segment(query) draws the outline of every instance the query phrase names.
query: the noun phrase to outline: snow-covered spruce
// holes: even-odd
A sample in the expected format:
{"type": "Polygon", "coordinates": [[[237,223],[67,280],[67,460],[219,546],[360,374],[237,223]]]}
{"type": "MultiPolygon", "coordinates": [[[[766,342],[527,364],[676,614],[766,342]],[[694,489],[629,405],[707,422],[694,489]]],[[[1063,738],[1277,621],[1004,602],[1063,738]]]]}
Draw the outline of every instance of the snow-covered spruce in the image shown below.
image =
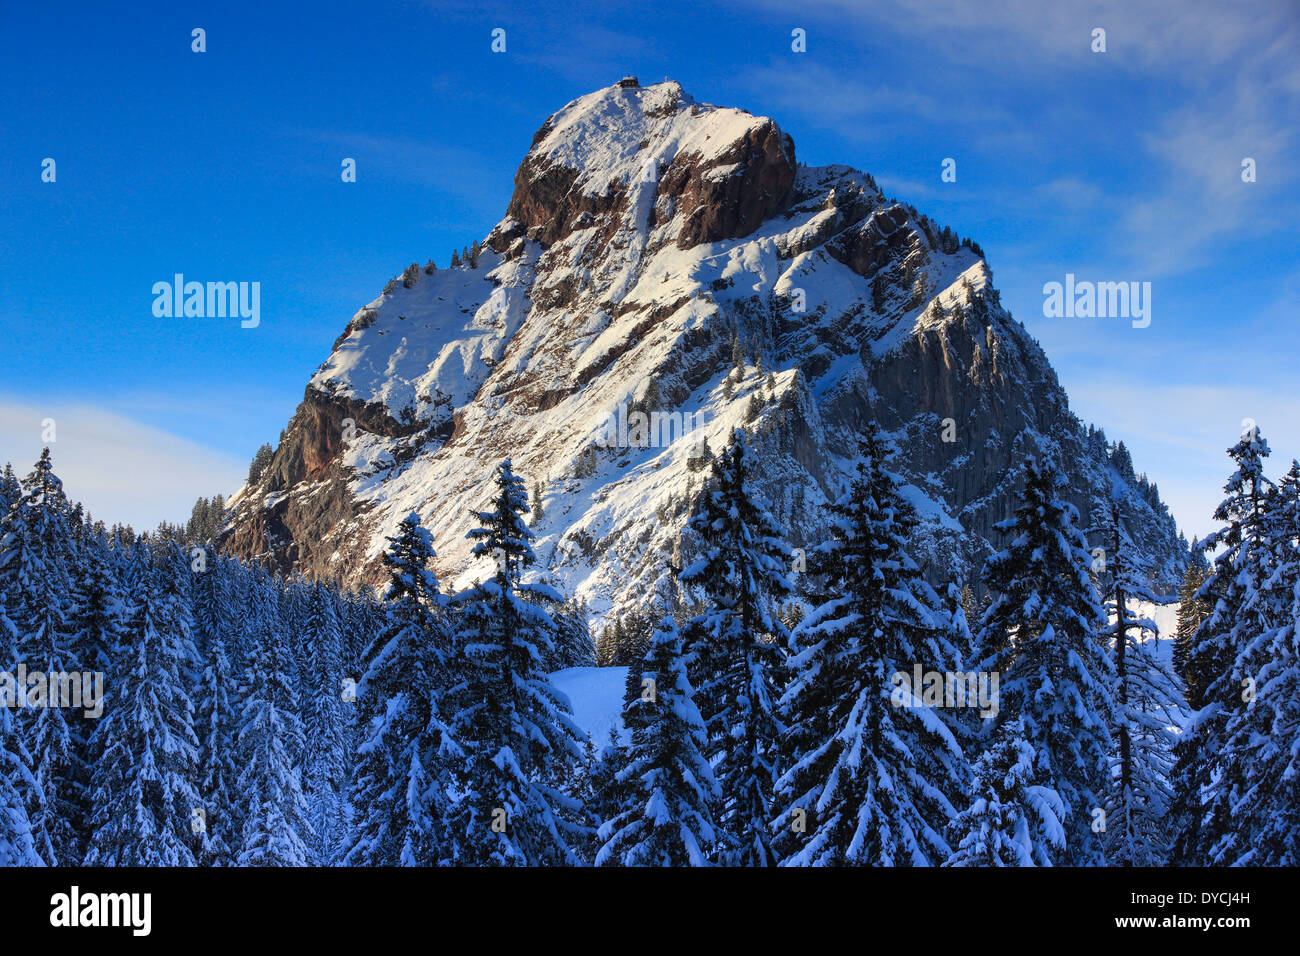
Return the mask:
{"type": "MultiPolygon", "coordinates": [[[[307,678],[313,671],[308,584],[300,579],[281,580],[216,553],[209,543],[183,537],[183,528],[164,525],[148,537],[95,521],[64,497],[47,452],[42,454],[24,487],[6,466],[0,482],[0,695],[0,861],[33,865],[84,861],[95,864],[221,865],[244,862],[316,862],[318,853],[300,857],[296,845],[314,846],[311,826],[295,817],[292,790],[302,773],[318,764],[291,726],[301,703],[312,700],[307,678]],[[67,684],[87,693],[96,685],[105,692],[78,708],[48,697],[20,711],[8,697],[18,691],[14,662],[28,666],[28,680],[39,667],[67,672],[67,684]],[[44,794],[57,775],[63,777],[52,801],[44,794]],[[261,662],[269,646],[274,662],[261,662]]],[[[375,603],[322,586],[316,593],[332,610],[317,612],[358,621],[357,636],[369,626],[375,603]]],[[[344,776],[351,769],[350,731],[344,730],[344,776]]],[[[340,840],[345,830],[336,822],[329,839],[340,840]]],[[[334,787],[333,798],[344,804],[346,795],[334,787]]]]}
{"type": "MultiPolygon", "coordinates": [[[[62,626],[52,629],[72,666],[103,668],[109,692],[102,721],[67,720],[70,796],[59,820],[46,814],[41,829],[72,822],[90,863],[326,863],[331,842],[346,836],[334,813],[315,815],[304,796],[337,794],[339,749],[333,700],[332,618],[348,631],[338,650],[344,674],[369,674],[393,634],[376,642],[408,589],[423,590],[437,637],[417,651],[441,650],[447,674],[425,682],[393,669],[381,713],[397,696],[408,696],[478,734],[458,753],[450,732],[430,735],[397,779],[406,808],[445,806],[446,826],[424,816],[407,828],[410,862],[584,862],[615,839],[627,838],[603,863],[653,862],[685,849],[659,821],[695,820],[694,846],[707,844],[706,810],[717,838],[722,807],[670,788],[632,799],[648,775],[622,772],[631,760],[700,766],[686,749],[668,755],[654,746],[688,729],[680,706],[665,714],[632,704],[601,754],[591,740],[583,750],[556,685],[572,688],[576,667],[550,681],[546,669],[585,658],[582,621],[570,618],[563,651],[547,624],[559,595],[532,576],[523,482],[512,474],[494,487],[496,509],[481,515],[481,560],[498,572],[447,605],[432,574],[398,572],[403,584],[385,605],[292,575],[286,579],[227,559],[173,525],[146,537],[95,522],[60,495],[47,455],[23,488],[8,468],[0,476],[0,661],[19,657],[19,643],[59,606],[62,626]],[[555,833],[523,833],[475,786],[496,781],[530,822],[541,799],[555,833]],[[522,704],[504,724],[481,702],[508,699],[512,690],[522,704]],[[320,740],[304,740],[297,721],[319,720],[320,740]],[[332,833],[316,833],[312,819],[335,818],[332,833]],[[71,580],[45,594],[41,585],[61,576],[71,580]]],[[[977,758],[971,799],[944,794],[962,810],[945,832],[952,865],[1068,862],[1077,826],[1108,812],[1103,840],[1112,864],[1156,857],[1161,837],[1151,823],[1162,778],[1159,736],[1179,694],[1163,685],[1146,624],[1169,617],[1143,593],[1141,548],[1130,549],[1131,510],[1102,530],[1110,560],[1096,580],[1116,613],[1095,623],[1090,646],[1124,651],[1124,668],[1097,682],[1114,693],[1110,768],[1124,778],[1123,730],[1129,730],[1129,797],[1113,787],[1089,819],[1062,796],[1092,734],[1061,701],[1085,699],[1088,641],[1080,649],[1087,561],[1067,507],[1032,475],[1006,550],[990,564],[991,605],[976,643],[1005,665],[1001,725],[990,739],[958,720],[949,730],[977,758]]],[[[1206,622],[1187,648],[1184,673],[1207,676],[1179,758],[1174,820],[1183,837],[1177,860],[1192,863],[1295,864],[1298,854],[1296,741],[1300,739],[1300,682],[1295,624],[1300,613],[1300,463],[1274,485],[1262,476],[1263,442],[1255,435],[1233,450],[1239,460],[1216,544],[1227,554],[1178,623],[1206,622]]],[[[693,528],[681,545],[691,567],[722,569],[715,592],[685,584],[677,608],[704,636],[746,634],[764,648],[779,649],[780,632],[731,627],[749,593],[774,606],[786,563],[777,528],[744,509],[746,496],[716,492],[746,484],[729,479],[706,489],[696,514],[744,545],[728,552],[693,528]]],[[[38,714],[0,707],[0,863],[58,862],[59,846],[43,861],[32,813],[40,810],[36,752],[58,753],[58,735],[38,734],[38,714]]],[[[734,763],[742,794],[755,781],[753,752],[784,769],[780,712],[746,710],[756,678],[766,694],[797,685],[800,669],[726,668],[732,656],[714,658],[739,679],[730,698],[756,733],[694,741],[700,759],[778,730],[734,763]]],[[[929,589],[898,583],[886,592],[933,626],[904,636],[936,659],[962,660],[973,599],[952,583],[941,602],[929,589]]],[[[344,777],[361,783],[373,766],[354,767],[353,733],[367,740],[375,724],[348,716],[381,703],[364,697],[342,709],[344,777]]],[[[629,673],[582,675],[577,686],[599,684],[611,703],[641,699],[640,661],[629,673]]],[[[898,567],[918,538],[900,531],[880,573],[909,579],[898,567]]],[[[417,536],[401,566],[430,570],[434,559],[428,535],[417,536]]],[[[653,657],[645,674],[697,665],[689,650],[653,657]]],[[[592,724],[592,700],[575,695],[584,724],[604,739],[618,710],[592,724]]],[[[955,752],[924,737],[915,746],[918,767],[955,752]]],[[[721,860],[755,845],[719,838],[705,860],[721,860]]],[[[374,748],[383,760],[402,763],[404,732],[374,748]]],[[[793,626],[805,612],[788,600],[779,617],[793,626]]],[[[799,632],[814,634],[825,621],[817,608],[799,632]]],[[[745,640],[716,646],[706,639],[705,651],[744,651],[745,640]]],[[[759,427],[738,460],[773,435],[759,427]]],[[[358,799],[355,830],[371,825],[358,799]]],[[[780,801],[771,802],[770,816],[786,826],[780,801]]],[[[555,616],[581,615],[576,599],[555,616]]],[[[922,780],[948,779],[924,769],[922,780]]]]}
{"type": "Polygon", "coordinates": [[[199,835],[201,846],[198,856],[201,865],[224,866],[233,865],[240,836],[235,811],[239,789],[237,742],[239,715],[235,709],[239,691],[227,649],[242,627],[237,611],[235,590],[236,563],[208,551],[205,558],[208,567],[196,584],[195,619],[202,669],[195,700],[196,710],[195,729],[199,739],[198,786],[203,817],[199,835]]]}
{"type": "Polygon", "coordinates": [[[907,538],[917,519],[884,466],[876,434],[869,431],[858,473],[846,493],[831,506],[833,538],[810,555],[808,572],[821,581],[818,606],[795,629],[791,680],[781,700],[781,775],[776,785],[779,812],[773,821],[776,845],[785,865],[924,865],[944,862],[950,852],[942,832],[955,812],[951,801],[964,793],[967,772],[964,757],[948,723],[949,713],[931,709],[911,695],[899,706],[895,674],[958,670],[958,652],[946,635],[947,618],[938,609],[939,600],[907,552],[907,538]]]}
{"type": "MultiPolygon", "coordinates": [[[[4,581],[8,618],[18,628],[14,660],[23,660],[34,672],[60,673],[74,670],[72,595],[73,540],[70,531],[70,506],[52,466],[48,447],[22,483],[21,495],[0,518],[0,580],[4,581]]],[[[32,782],[26,793],[33,838],[41,858],[55,866],[79,862],[83,833],[84,777],[80,772],[66,711],[56,706],[19,710],[17,723],[28,744],[32,782]]]]}
{"type": "Polygon", "coordinates": [[[1013,517],[998,526],[1010,543],[986,563],[983,578],[993,597],[981,620],[979,642],[983,658],[977,669],[1001,673],[999,722],[1022,720],[1025,740],[1033,750],[1033,765],[1038,785],[1055,793],[1046,800],[1062,809],[1057,815],[1036,815],[1029,827],[1030,851],[1037,865],[1100,865],[1105,861],[1101,835],[1092,826],[1104,810],[1113,705],[1113,663],[1098,634],[1107,622],[1090,576],[1091,557],[1073,506],[1061,498],[1062,476],[1046,453],[1025,466],[1023,491],[1013,517]]]}
{"type": "Polygon", "coordinates": [[[1225,865],[1286,865],[1300,860],[1300,815],[1295,806],[1297,763],[1296,753],[1300,651],[1297,647],[1297,589],[1300,585],[1300,463],[1274,485],[1262,473],[1268,446],[1253,428],[1229,452],[1239,465],[1226,486],[1229,496],[1215,513],[1227,525],[1207,540],[1207,547],[1222,546],[1202,593],[1215,607],[1197,631],[1188,668],[1208,678],[1206,695],[1187,740],[1179,746],[1175,780],[1180,796],[1178,819],[1181,825],[1174,849],[1175,859],[1225,865]]]}
{"type": "MultiPolygon", "coordinates": [[[[19,785],[31,786],[33,782],[30,771],[30,756],[26,751],[21,737],[15,733],[14,722],[9,708],[0,708],[0,866],[37,866],[43,864],[32,836],[32,826],[19,785]]],[[[6,614],[4,587],[0,584],[0,660],[13,660],[17,639],[17,629],[6,614]]]]}
{"type": "Polygon", "coordinates": [[[1225,485],[1226,496],[1213,516],[1224,525],[1202,542],[1207,552],[1217,550],[1212,569],[1197,597],[1213,607],[1196,632],[1186,666],[1204,691],[1191,701],[1197,707],[1175,749],[1176,764],[1173,772],[1175,835],[1170,861],[1180,865],[1233,862],[1250,849],[1245,830],[1238,830],[1234,810],[1250,770],[1241,761],[1241,753],[1226,750],[1232,727],[1240,726],[1242,715],[1251,708],[1241,680],[1258,674],[1259,636],[1278,624],[1271,601],[1259,600],[1258,590],[1268,578],[1271,562],[1266,505],[1272,485],[1264,473],[1264,462],[1271,450],[1258,429],[1251,428],[1227,451],[1237,466],[1225,485]]]}
{"type": "MultiPolygon", "coordinates": [[[[1035,756],[1033,748],[1025,739],[1023,720],[1017,719],[1003,722],[973,766],[974,779],[973,800],[949,825],[948,832],[955,849],[943,865],[958,867],[1034,866],[1041,862],[1042,854],[1036,853],[1034,831],[1045,833],[1049,841],[1062,839],[1064,809],[1056,790],[1036,784],[1035,756]]],[[[1064,848],[1061,841],[1049,844],[1057,853],[1064,848]]]]}
{"type": "Polygon", "coordinates": [[[241,866],[300,866],[312,862],[307,844],[313,837],[302,792],[300,762],[304,743],[295,691],[289,680],[290,652],[273,588],[259,588],[260,600],[253,605],[251,618],[252,656],[245,682],[245,695],[238,738],[243,824],[237,860],[241,866]]]}
{"type": "Polygon", "coordinates": [[[148,866],[194,866],[197,843],[192,827],[193,811],[203,805],[195,787],[198,744],[193,725],[193,705],[183,679],[186,665],[196,657],[188,633],[164,627],[180,621],[162,580],[172,567],[161,551],[156,567],[146,547],[136,542],[127,557],[126,582],[133,599],[119,659],[114,668],[117,697],[96,728],[100,757],[92,775],[90,838],[85,861],[87,865],[148,866]]]}
{"type": "Polygon", "coordinates": [[[342,655],[342,634],[336,610],[337,600],[326,583],[303,584],[307,604],[302,624],[301,647],[304,662],[303,717],[306,746],[304,757],[303,788],[314,838],[312,844],[314,861],[329,866],[337,860],[347,821],[345,794],[350,766],[348,721],[345,712],[342,655]]]}
{"type": "Polygon", "coordinates": [[[580,805],[562,787],[583,755],[582,732],[573,720],[568,699],[554,687],[542,664],[553,657],[555,625],[544,606],[561,601],[557,591],[541,583],[523,583],[522,574],[535,560],[530,543],[533,536],[521,516],[529,511],[525,485],[506,459],[494,473],[492,510],[478,513],[479,526],[469,532],[476,554],[494,561],[495,574],[454,597],[462,628],[456,636],[458,690],[452,695],[451,728],[467,752],[451,830],[460,852],[459,862],[499,865],[551,865],[580,863],[575,847],[585,839],[580,805]]]}
{"type": "Polygon", "coordinates": [[[603,843],[594,861],[598,865],[649,866],[703,866],[709,863],[709,854],[717,838],[713,816],[721,795],[705,753],[708,741],[686,669],[681,638],[672,617],[666,615],[655,632],[643,663],[633,668],[640,691],[626,706],[630,724],[636,725],[616,778],[626,789],[620,810],[599,828],[603,843]]]}
{"type": "MultiPolygon", "coordinates": [[[[1256,710],[1248,711],[1242,720],[1230,724],[1227,748],[1251,773],[1243,797],[1234,805],[1235,822],[1251,849],[1237,858],[1238,863],[1257,866],[1300,866],[1300,556],[1296,553],[1300,534],[1300,463],[1294,462],[1280,482],[1270,515],[1270,548],[1275,557],[1272,573],[1261,590],[1261,599],[1269,602],[1279,622],[1260,635],[1258,654],[1259,670],[1254,675],[1256,710]]],[[[1256,656],[1247,654],[1248,667],[1256,656]]]]}
{"type": "Polygon", "coordinates": [[[357,689],[365,723],[350,799],[358,815],[344,857],[346,863],[412,866],[461,861],[462,851],[448,822],[450,793],[463,754],[445,715],[453,685],[449,627],[445,615],[446,599],[430,566],[434,556],[431,539],[414,512],[402,521],[384,558],[391,579],[385,598],[387,622],[366,654],[366,672],[357,689]]]}
{"type": "MultiPolygon", "coordinates": [[[[1172,664],[1176,673],[1181,679],[1186,700],[1193,709],[1201,706],[1206,688],[1201,676],[1191,669],[1191,659],[1197,630],[1212,611],[1212,606],[1206,598],[1199,596],[1209,572],[1209,564],[1203,553],[1197,551],[1185,574],[1178,592],[1178,613],[1172,653],[1172,664]]],[[[1199,547],[1199,543],[1194,541],[1194,547],[1199,547]]]]}
{"type": "Polygon", "coordinates": [[[1104,568],[1099,575],[1106,597],[1106,608],[1114,619],[1109,635],[1116,677],[1111,774],[1106,802],[1105,853],[1110,866],[1158,866],[1165,862],[1172,833],[1168,816],[1173,794],[1168,780],[1173,766],[1172,749],[1176,739],[1173,729],[1178,723],[1177,705],[1183,695],[1176,678],[1155,652],[1158,629],[1153,620],[1136,616],[1132,602],[1157,603],[1138,561],[1136,550],[1120,518],[1118,502],[1112,501],[1102,514],[1102,540],[1106,542],[1104,568]]]}
{"type": "Polygon", "coordinates": [[[716,862],[734,866],[764,866],[777,864],[770,831],[778,736],[781,728],[775,709],[784,680],[789,633],[774,613],[774,600],[793,591],[785,572],[790,566],[790,550],[783,540],[783,533],[753,485],[745,433],[737,428],[730,447],[714,461],[710,483],[700,497],[689,523],[698,540],[701,556],[682,571],[679,579],[688,593],[702,596],[704,608],[684,624],[683,635],[691,681],[709,734],[709,755],[724,800],[716,818],[720,838],[711,858],[716,862]]]}

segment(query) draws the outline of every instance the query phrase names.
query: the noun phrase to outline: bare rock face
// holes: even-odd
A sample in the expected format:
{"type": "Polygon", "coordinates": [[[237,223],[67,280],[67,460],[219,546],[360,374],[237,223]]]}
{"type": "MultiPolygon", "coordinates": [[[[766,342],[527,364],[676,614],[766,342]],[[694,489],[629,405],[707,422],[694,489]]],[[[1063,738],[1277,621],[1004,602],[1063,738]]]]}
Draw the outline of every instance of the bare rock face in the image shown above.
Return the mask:
{"type": "Polygon", "coordinates": [[[624,191],[615,183],[611,183],[607,192],[593,196],[573,188],[581,171],[548,163],[544,158],[529,158],[518,170],[515,180],[515,190],[507,210],[508,215],[524,225],[527,236],[545,247],[570,234],[584,217],[613,217],[618,214],[625,199],[624,191]]]}
{"type": "Polygon", "coordinates": [[[884,265],[905,258],[917,235],[907,229],[908,213],[900,204],[893,204],[887,208],[876,211],[858,227],[845,230],[827,245],[827,253],[861,276],[870,278],[884,265]]]}
{"type": "Polygon", "coordinates": [[[1115,462],[1103,434],[1077,420],[1042,349],[1002,306],[978,247],[952,239],[914,209],[884,197],[871,177],[845,166],[798,167],[793,144],[771,119],[696,103],[675,82],[634,89],[609,87],[571,102],[544,123],[519,168],[507,214],[485,237],[478,263],[419,276],[409,289],[400,283],[356,313],[313,378],[264,475],[232,499],[224,546],[242,556],[355,585],[377,583],[385,537],[414,509],[435,538],[438,576],[453,588],[487,572],[465,538],[491,493],[492,470],[507,456],[545,506],[533,523],[540,574],[587,601],[598,618],[680,599],[673,572],[698,546],[685,522],[708,477],[706,457],[725,448],[737,427],[749,432],[760,487],[795,546],[815,545],[826,535],[824,508],[853,474],[863,429],[875,421],[884,431],[894,467],[921,519],[913,549],[935,581],[974,577],[982,559],[1001,543],[994,525],[1011,513],[1022,464],[1030,457],[1050,453],[1063,465],[1085,524],[1097,504],[1118,493],[1129,532],[1153,567],[1158,586],[1175,587],[1189,554],[1154,487],[1115,462]],[[647,436],[604,440],[634,408],[656,416],[647,436]]]}
{"type": "MultiPolygon", "coordinates": [[[[632,167],[631,182],[658,183],[657,197],[673,202],[656,204],[655,217],[672,208],[681,225],[676,241],[681,248],[748,235],[787,202],[796,173],[794,141],[769,119],[749,117],[748,125],[718,124],[717,133],[682,141],[673,136],[679,117],[704,116],[697,105],[687,106],[677,84],[662,84],[673,89],[665,103],[657,100],[635,104],[647,134],[637,142],[635,152],[610,170],[608,178],[569,164],[580,160],[586,153],[546,149],[564,123],[553,116],[534,136],[533,148],[518,170],[506,216],[521,224],[526,234],[545,248],[583,227],[596,223],[613,224],[625,213],[629,197],[628,166],[632,167]]],[[[609,239],[614,230],[605,229],[601,238],[609,239]]]]}
{"type": "Polygon", "coordinates": [[[682,248],[750,235],[767,218],[785,205],[795,178],[796,165],[793,140],[769,120],[746,131],[745,135],[721,153],[707,159],[698,154],[678,153],[661,181],[660,194],[676,199],[677,213],[684,221],[676,242],[682,248]]]}
{"type": "MultiPolygon", "coordinates": [[[[284,573],[298,566],[321,577],[334,570],[323,562],[339,546],[349,549],[347,541],[336,541],[339,531],[351,525],[366,509],[348,490],[354,472],[341,462],[345,437],[358,429],[397,440],[423,431],[422,426],[395,422],[384,406],[309,387],[287,428],[284,437],[258,481],[258,499],[243,495],[225,543],[233,553],[269,564],[284,573]]],[[[349,550],[358,548],[362,542],[356,541],[349,550]]]]}

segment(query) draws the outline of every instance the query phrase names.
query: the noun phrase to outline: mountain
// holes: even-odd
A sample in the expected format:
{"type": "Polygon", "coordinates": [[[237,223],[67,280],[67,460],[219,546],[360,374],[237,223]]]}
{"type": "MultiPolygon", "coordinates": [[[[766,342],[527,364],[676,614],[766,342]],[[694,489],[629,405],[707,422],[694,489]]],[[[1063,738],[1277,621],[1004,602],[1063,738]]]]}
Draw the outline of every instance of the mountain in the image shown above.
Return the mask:
{"type": "Polygon", "coordinates": [[[1053,448],[1068,472],[1071,496],[1086,521],[1096,501],[1117,494],[1129,531],[1166,593],[1172,593],[1189,556],[1154,486],[1134,475],[1128,452],[1076,418],[1043,350],[1002,305],[979,247],[882,194],[871,177],[846,166],[806,167],[796,161],[795,144],[772,119],[696,102],[673,81],[646,87],[617,85],[582,96],[545,121],[518,170],[506,216],[486,235],[472,263],[430,272],[413,265],[353,317],[312,379],[268,466],[230,501],[224,546],[239,556],[359,584],[378,580],[377,559],[401,517],[416,509],[435,537],[441,579],[462,584],[488,573],[488,561],[473,562],[465,535],[488,500],[492,470],[504,456],[543,493],[544,514],[534,525],[542,573],[601,617],[673,592],[673,572],[693,546],[681,529],[708,473],[698,439],[720,452],[734,426],[746,427],[761,463],[759,483],[797,548],[823,540],[821,508],[852,472],[863,427],[874,418],[885,431],[895,468],[923,520],[915,551],[936,580],[971,573],[998,542],[994,524],[1011,513],[1017,469],[1028,456],[1053,448]],[[610,414],[635,428],[637,411],[659,412],[649,447],[601,447],[610,414]]]}

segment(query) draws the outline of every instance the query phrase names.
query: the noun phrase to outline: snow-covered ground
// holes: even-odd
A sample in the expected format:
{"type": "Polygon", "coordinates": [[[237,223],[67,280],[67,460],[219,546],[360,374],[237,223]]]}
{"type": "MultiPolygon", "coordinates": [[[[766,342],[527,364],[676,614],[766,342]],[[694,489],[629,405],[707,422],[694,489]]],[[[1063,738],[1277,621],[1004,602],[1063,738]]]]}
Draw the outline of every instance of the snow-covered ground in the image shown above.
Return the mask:
{"type": "MultiPolygon", "coordinates": [[[[618,727],[622,733],[620,715],[627,672],[627,667],[574,667],[552,672],[551,677],[556,687],[569,697],[576,722],[600,748],[607,742],[611,728],[618,727]]],[[[1159,637],[1147,637],[1158,641],[1157,653],[1160,660],[1171,666],[1173,636],[1177,625],[1178,603],[1174,602],[1159,604],[1140,602],[1132,608],[1137,615],[1153,620],[1159,628],[1159,637]]]]}
{"type": "Polygon", "coordinates": [[[1134,609],[1138,615],[1154,621],[1158,629],[1158,657],[1165,662],[1171,661],[1172,645],[1177,626],[1179,604],[1175,601],[1161,604],[1152,604],[1148,602],[1138,602],[1134,609]]]}
{"type": "Polygon", "coordinates": [[[600,749],[607,743],[611,729],[617,726],[622,733],[620,715],[627,672],[627,667],[574,667],[552,672],[551,678],[556,687],[569,697],[576,721],[600,749]]]}

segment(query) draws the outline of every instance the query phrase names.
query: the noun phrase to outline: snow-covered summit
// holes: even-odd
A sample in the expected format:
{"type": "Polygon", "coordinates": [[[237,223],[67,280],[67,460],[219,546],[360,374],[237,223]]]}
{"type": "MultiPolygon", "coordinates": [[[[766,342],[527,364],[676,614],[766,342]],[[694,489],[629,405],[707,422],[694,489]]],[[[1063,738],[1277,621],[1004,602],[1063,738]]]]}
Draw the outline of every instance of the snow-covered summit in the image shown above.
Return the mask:
{"type": "Polygon", "coordinates": [[[658,167],[670,164],[679,153],[693,153],[707,160],[722,154],[752,130],[773,122],[738,109],[699,104],[673,80],[645,87],[626,88],[616,85],[582,96],[553,115],[541,129],[528,156],[535,161],[542,160],[580,172],[576,185],[591,195],[604,195],[612,182],[626,187],[656,182],[658,167]]]}
{"type": "Polygon", "coordinates": [[[546,120],[518,169],[513,197],[472,264],[434,271],[410,270],[354,315],[313,379],[271,463],[234,508],[228,542],[238,553],[358,581],[374,579],[376,558],[401,517],[417,509],[434,535],[443,579],[467,581],[486,571],[471,560],[465,534],[486,498],[493,466],[506,455],[542,494],[543,514],[535,526],[543,572],[604,615],[672,593],[672,568],[694,547],[684,521],[707,476],[699,457],[700,438],[716,453],[736,426],[752,431],[764,487],[797,547],[821,540],[821,504],[836,494],[857,460],[860,429],[873,418],[887,431],[899,475],[925,521],[917,550],[937,573],[965,572],[989,550],[994,523],[1008,513],[1019,467],[1030,453],[1055,450],[1066,466],[1082,514],[1118,481],[1134,535],[1169,588],[1187,556],[1154,490],[1111,461],[1103,438],[1077,422],[1043,352],[1002,306],[979,247],[882,194],[871,176],[846,166],[800,167],[792,140],[770,118],[696,102],[672,81],[641,88],[613,86],[579,97],[546,120]],[[656,433],[604,447],[606,428],[639,409],[658,413],[656,433]]]}

